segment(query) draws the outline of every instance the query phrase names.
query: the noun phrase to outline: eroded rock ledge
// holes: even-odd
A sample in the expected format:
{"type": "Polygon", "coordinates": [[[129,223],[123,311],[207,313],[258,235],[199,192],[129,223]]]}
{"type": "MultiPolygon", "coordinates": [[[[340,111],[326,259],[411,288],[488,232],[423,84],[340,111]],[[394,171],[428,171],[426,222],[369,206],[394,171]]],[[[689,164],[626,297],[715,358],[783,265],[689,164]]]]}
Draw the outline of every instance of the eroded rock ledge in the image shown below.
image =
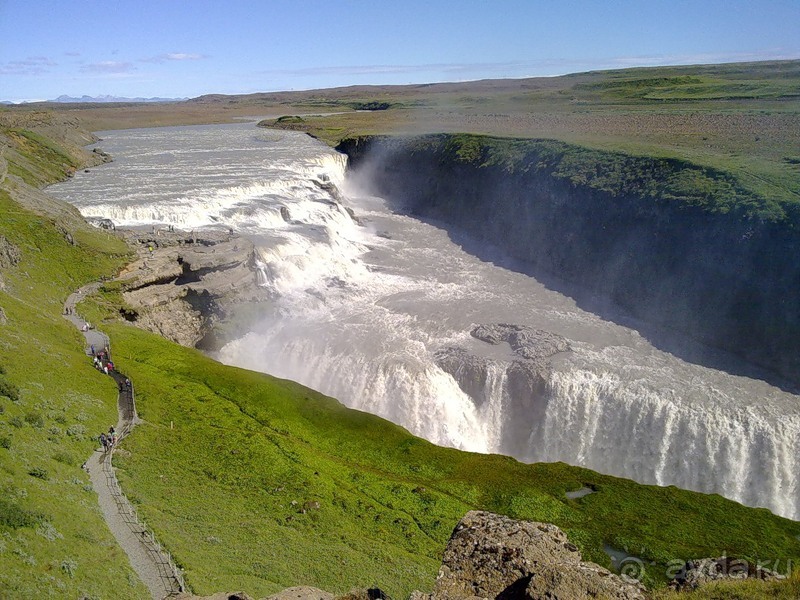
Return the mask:
{"type": "Polygon", "coordinates": [[[635,580],[618,576],[596,564],[583,561],[577,548],[556,525],[521,521],[483,511],[469,511],[456,526],[445,551],[441,568],[432,594],[415,594],[415,600],[446,600],[460,598],[548,599],[553,598],[581,598],[600,597],[622,600],[645,600],[645,589],[635,580]]]}
{"type": "Polygon", "coordinates": [[[126,305],[125,317],[139,326],[185,346],[194,346],[208,334],[215,322],[223,318],[234,304],[265,300],[268,293],[257,285],[255,249],[252,242],[233,233],[220,231],[145,231],[126,230],[120,232],[129,244],[136,249],[138,257],[119,276],[126,305]]]}

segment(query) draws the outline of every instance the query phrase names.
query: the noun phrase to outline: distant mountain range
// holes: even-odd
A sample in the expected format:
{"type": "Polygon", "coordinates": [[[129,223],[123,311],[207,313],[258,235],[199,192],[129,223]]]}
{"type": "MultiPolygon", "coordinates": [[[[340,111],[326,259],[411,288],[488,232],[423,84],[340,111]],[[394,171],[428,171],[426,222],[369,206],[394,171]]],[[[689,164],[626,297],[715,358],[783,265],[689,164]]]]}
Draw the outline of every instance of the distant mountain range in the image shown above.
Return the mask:
{"type": "MultiPolygon", "coordinates": [[[[156,97],[148,98],[138,97],[134,98],[113,96],[109,95],[93,96],[84,95],[80,97],[74,97],[66,95],[62,95],[54,99],[43,101],[35,101],[38,102],[63,103],[119,103],[132,102],[155,103],[178,102],[188,100],[188,98],[166,98],[156,97]]],[[[4,100],[0,102],[1,105],[27,104],[33,102],[13,102],[4,100]]]]}
{"type": "Polygon", "coordinates": [[[133,98],[104,95],[92,97],[85,95],[78,97],[74,97],[65,95],[61,95],[55,99],[47,102],[66,103],[100,103],[123,102],[176,102],[186,100],[189,98],[165,98],[157,97],[147,98],[139,97],[133,98]]]}

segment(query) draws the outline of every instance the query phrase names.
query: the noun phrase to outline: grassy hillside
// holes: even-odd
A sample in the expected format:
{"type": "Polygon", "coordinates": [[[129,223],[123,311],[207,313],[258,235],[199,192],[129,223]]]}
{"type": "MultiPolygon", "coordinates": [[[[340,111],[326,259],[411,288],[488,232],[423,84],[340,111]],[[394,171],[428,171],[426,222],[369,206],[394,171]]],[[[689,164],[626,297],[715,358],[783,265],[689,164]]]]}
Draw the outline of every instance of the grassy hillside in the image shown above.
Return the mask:
{"type": "MultiPolygon", "coordinates": [[[[455,523],[471,507],[560,524],[589,559],[609,564],[604,545],[631,553],[646,562],[645,580],[656,586],[673,560],[724,554],[765,561],[800,561],[800,524],[711,495],[641,485],[562,464],[524,465],[506,457],[477,455],[433,446],[385,420],[349,409],[300,385],[219,364],[202,355],[126,325],[117,319],[119,299],[112,284],[99,300],[81,306],[112,337],[117,365],[135,381],[139,411],[146,422],[126,439],[116,459],[123,488],[186,571],[187,582],[200,593],[237,588],[259,596],[301,582],[341,592],[358,585],[379,585],[395,597],[432,586],[444,545],[455,523]],[[564,492],[586,486],[596,491],[580,500],[568,500],[564,492]]],[[[70,291],[119,267],[125,250],[117,240],[85,227],[65,233],[62,223],[24,209],[0,191],[0,235],[19,252],[19,263],[7,259],[0,271],[5,286],[0,295],[6,322],[0,326],[0,463],[3,491],[0,503],[0,588],[21,597],[39,596],[140,598],[146,595],[103,524],[80,464],[96,445],[90,437],[116,419],[114,383],[94,371],[81,352],[81,336],[60,317],[61,303],[70,291]]],[[[13,176],[4,183],[18,189],[13,176]]]]}
{"type": "Polygon", "coordinates": [[[147,594],[102,519],[87,475],[79,467],[98,445],[92,438],[116,421],[115,386],[96,372],[85,357],[81,335],[60,316],[62,304],[68,293],[82,284],[116,269],[127,249],[118,241],[84,228],[66,229],[63,222],[28,211],[12,199],[8,190],[25,186],[13,178],[14,173],[30,182],[43,182],[52,176],[62,174],[62,155],[57,142],[46,140],[29,131],[0,131],[0,142],[12,144],[15,152],[9,177],[0,186],[0,237],[5,248],[15,248],[0,261],[0,306],[4,318],[0,318],[0,538],[0,596],[20,598],[44,597],[141,598],[147,594]]]}

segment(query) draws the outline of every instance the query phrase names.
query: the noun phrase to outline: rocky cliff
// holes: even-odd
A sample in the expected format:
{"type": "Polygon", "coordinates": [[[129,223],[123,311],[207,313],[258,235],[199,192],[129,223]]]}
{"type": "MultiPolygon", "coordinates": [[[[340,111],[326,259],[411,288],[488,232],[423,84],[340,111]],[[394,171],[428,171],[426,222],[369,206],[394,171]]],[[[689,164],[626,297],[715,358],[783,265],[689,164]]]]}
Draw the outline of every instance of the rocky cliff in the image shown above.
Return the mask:
{"type": "MultiPolygon", "coordinates": [[[[800,293],[800,206],[761,198],[725,173],[672,159],[641,158],[583,149],[546,140],[504,140],[471,136],[438,135],[415,138],[367,137],[347,139],[337,147],[348,155],[350,168],[373,192],[389,199],[399,210],[440,223],[456,236],[462,231],[478,243],[469,248],[479,255],[487,242],[528,265],[532,274],[548,278],[547,283],[576,298],[586,308],[613,318],[636,319],[636,326],[656,344],[680,355],[684,349],[679,341],[684,335],[708,346],[734,353],[795,383],[800,382],[800,293]]],[[[691,360],[713,360],[706,357],[685,356],[691,360]]]]}
{"type": "Polygon", "coordinates": [[[124,316],[139,326],[185,346],[194,346],[210,333],[213,325],[223,318],[234,304],[266,300],[265,290],[257,285],[254,250],[251,241],[226,232],[206,230],[196,232],[158,230],[153,232],[127,230],[119,232],[138,253],[138,259],[127,266],[120,276],[124,300],[127,305],[124,316]]]}

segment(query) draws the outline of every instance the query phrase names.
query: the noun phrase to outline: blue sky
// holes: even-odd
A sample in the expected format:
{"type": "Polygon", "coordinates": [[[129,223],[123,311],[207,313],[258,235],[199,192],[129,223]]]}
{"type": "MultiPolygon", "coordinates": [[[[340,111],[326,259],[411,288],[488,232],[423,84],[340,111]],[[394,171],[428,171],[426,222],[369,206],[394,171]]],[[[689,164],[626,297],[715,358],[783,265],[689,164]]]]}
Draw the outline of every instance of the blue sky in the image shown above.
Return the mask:
{"type": "Polygon", "coordinates": [[[559,0],[427,1],[407,0],[247,1],[239,0],[0,0],[0,100],[52,99],[60,95],[91,95],[193,97],[208,93],[235,93],[318,88],[360,84],[395,84],[551,75],[589,70],[646,65],[711,63],[800,57],[800,0],[708,1],[559,0]]]}

